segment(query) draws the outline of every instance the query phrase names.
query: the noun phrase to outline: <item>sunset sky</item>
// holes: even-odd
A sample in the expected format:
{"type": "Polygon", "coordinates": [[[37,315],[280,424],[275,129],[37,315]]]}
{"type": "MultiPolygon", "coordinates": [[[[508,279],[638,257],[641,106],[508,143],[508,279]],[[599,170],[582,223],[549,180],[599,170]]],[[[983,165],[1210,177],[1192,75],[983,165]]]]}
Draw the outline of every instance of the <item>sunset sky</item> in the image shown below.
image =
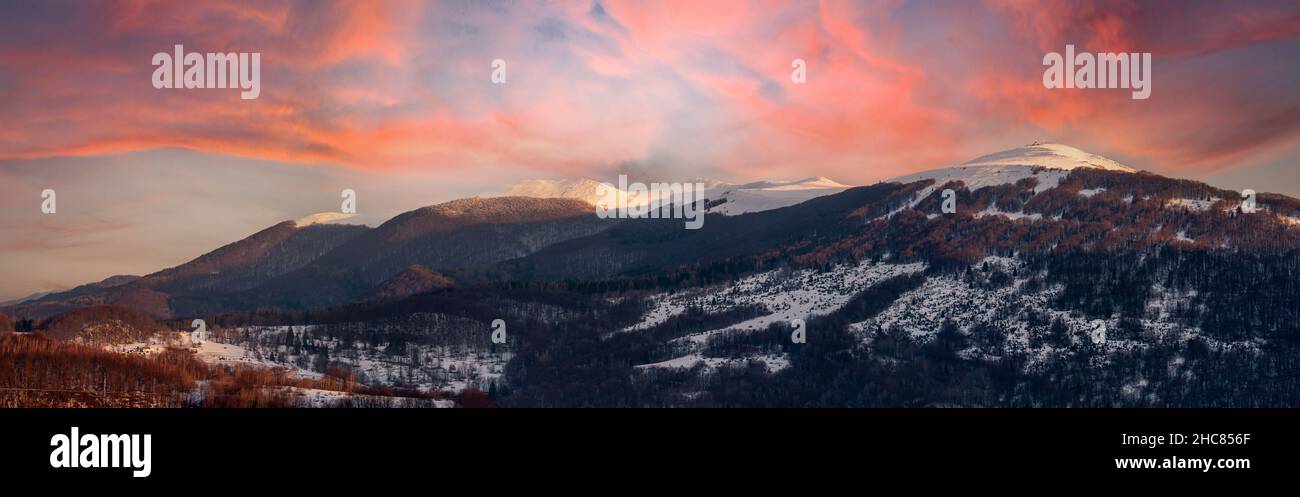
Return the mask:
{"type": "Polygon", "coordinates": [[[566,1],[308,2],[55,1],[5,2],[0,11],[0,300],[73,286],[117,274],[142,274],[177,264],[280,221],[338,208],[342,188],[358,191],[359,222],[375,225],[404,210],[495,190],[524,179],[589,177],[604,181],[623,171],[674,180],[704,177],[728,181],[826,176],[846,184],[867,184],[1040,140],[1065,143],[1159,174],[1202,180],[1220,187],[1300,194],[1300,5],[1293,1],[859,1],[566,1]],[[1132,100],[1127,90],[1049,90],[1042,86],[1044,52],[1063,52],[1067,43],[1089,52],[1151,52],[1155,66],[1150,99],[1132,100]],[[154,89],[152,56],[179,44],[193,52],[261,52],[261,98],[243,101],[236,90],[154,89]],[[41,190],[58,191],[58,214],[40,214],[41,190]],[[807,61],[807,84],[791,83],[791,60],[807,61]],[[507,61],[507,84],[491,83],[493,59],[507,61]]]}

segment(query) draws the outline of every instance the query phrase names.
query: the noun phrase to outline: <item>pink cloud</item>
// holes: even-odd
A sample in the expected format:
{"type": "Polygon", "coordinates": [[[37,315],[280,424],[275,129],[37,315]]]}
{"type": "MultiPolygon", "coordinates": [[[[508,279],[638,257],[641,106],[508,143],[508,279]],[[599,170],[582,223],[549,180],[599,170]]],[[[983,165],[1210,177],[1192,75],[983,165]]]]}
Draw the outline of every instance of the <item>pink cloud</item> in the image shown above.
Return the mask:
{"type": "Polygon", "coordinates": [[[660,155],[739,176],[824,174],[864,182],[957,161],[1029,136],[1091,144],[1174,169],[1213,172],[1246,161],[1257,151],[1295,141],[1297,98],[1256,87],[1297,73],[1265,55],[1233,51],[1294,39],[1300,32],[1300,8],[1282,3],[1205,4],[1181,2],[988,1],[986,5],[827,1],[817,3],[761,1],[664,2],[613,0],[599,3],[513,4],[496,10],[488,5],[414,2],[204,3],[198,5],[142,1],[84,5],[97,13],[92,20],[53,16],[23,20],[36,31],[0,36],[0,70],[15,76],[0,89],[15,91],[0,117],[23,125],[0,129],[0,159],[99,154],[169,147],[288,162],[340,164],[355,168],[449,170],[491,166],[578,176],[660,155]],[[1060,50],[1068,42],[1093,51],[1151,51],[1160,57],[1154,99],[1137,104],[1119,92],[1048,91],[1040,85],[1042,52],[1060,50]],[[148,85],[149,55],[177,42],[195,50],[257,50],[263,53],[263,95],[256,101],[240,101],[234,92],[155,90],[148,85]],[[1223,52],[1239,60],[1256,59],[1273,67],[1243,70],[1240,81],[1215,76],[1223,52]],[[489,61],[500,56],[510,61],[510,84],[491,85],[489,61]],[[808,61],[808,84],[795,85],[788,78],[794,57],[808,61]]]}

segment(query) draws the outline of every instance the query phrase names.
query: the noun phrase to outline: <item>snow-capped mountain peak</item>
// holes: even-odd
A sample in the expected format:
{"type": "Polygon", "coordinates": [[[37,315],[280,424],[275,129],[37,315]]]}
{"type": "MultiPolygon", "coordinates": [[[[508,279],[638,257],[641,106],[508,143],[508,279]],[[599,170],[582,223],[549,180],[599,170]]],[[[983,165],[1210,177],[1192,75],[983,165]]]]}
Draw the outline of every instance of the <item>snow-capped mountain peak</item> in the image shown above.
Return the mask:
{"type": "MultiPolygon", "coordinates": [[[[708,212],[729,215],[756,212],[794,205],[816,197],[835,193],[851,187],[827,178],[818,176],[794,181],[782,181],[763,180],[740,184],[732,184],[704,178],[691,179],[690,183],[704,184],[704,196],[712,202],[722,201],[708,212]]],[[[547,198],[569,198],[582,200],[592,204],[602,200],[602,196],[597,194],[601,182],[586,178],[572,180],[527,180],[508,187],[501,195],[547,198]]],[[[655,200],[647,196],[636,196],[623,191],[611,192],[634,204],[644,204],[655,200]]]]}
{"type": "Polygon", "coordinates": [[[300,228],[318,224],[328,224],[337,222],[354,217],[356,214],[337,212],[322,212],[309,215],[298,219],[294,221],[296,227],[300,228]]]}
{"type": "Polygon", "coordinates": [[[1038,180],[1037,192],[1053,188],[1072,170],[1079,168],[1092,168],[1133,173],[1137,170],[1107,158],[1066,145],[1058,144],[1043,144],[1035,142],[1029,145],[982,156],[957,166],[926,171],[895,178],[890,182],[907,183],[930,179],[936,180],[936,185],[956,181],[962,181],[968,189],[974,190],[985,187],[1013,183],[1032,176],[1038,180]]]}
{"type": "Polygon", "coordinates": [[[1045,144],[1035,143],[1026,146],[982,156],[962,164],[961,167],[988,166],[1030,166],[1069,170],[1081,167],[1088,167],[1127,172],[1137,172],[1137,170],[1101,156],[1089,153],[1071,146],[1059,144],[1045,144]]]}
{"type": "Polygon", "coordinates": [[[552,180],[538,179],[526,180],[510,186],[500,195],[544,198],[573,198],[592,202],[600,198],[595,194],[601,182],[586,178],[581,178],[574,180],[552,180]]]}

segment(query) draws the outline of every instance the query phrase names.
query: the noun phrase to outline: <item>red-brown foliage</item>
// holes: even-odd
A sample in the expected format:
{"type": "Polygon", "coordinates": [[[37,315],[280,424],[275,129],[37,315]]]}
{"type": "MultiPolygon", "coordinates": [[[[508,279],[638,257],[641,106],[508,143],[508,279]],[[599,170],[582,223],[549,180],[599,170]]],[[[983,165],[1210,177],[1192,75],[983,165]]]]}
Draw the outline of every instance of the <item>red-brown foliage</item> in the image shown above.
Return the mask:
{"type": "Polygon", "coordinates": [[[48,319],[40,325],[40,331],[52,338],[67,341],[76,339],[95,344],[125,343],[142,340],[165,328],[144,314],[128,308],[119,306],[99,305],[73,310],[48,319]]]}
{"type": "Polygon", "coordinates": [[[0,405],[7,407],[151,407],[183,405],[195,379],[205,376],[208,368],[183,352],[165,352],[153,358],[114,353],[82,345],[62,342],[34,334],[3,333],[0,337],[0,405]]]}
{"type": "MultiPolygon", "coordinates": [[[[259,407],[301,407],[301,398],[294,389],[346,392],[339,403],[326,405],[366,407],[407,406],[426,406],[443,395],[437,392],[427,393],[412,389],[376,388],[358,384],[352,371],[335,368],[319,379],[301,377],[281,369],[208,365],[196,359],[190,350],[172,348],[152,357],[112,352],[93,347],[51,339],[40,334],[7,333],[0,334],[0,407],[215,407],[236,408],[259,407]]],[[[491,406],[485,395],[467,397],[477,407],[491,406]]]]}
{"type": "Polygon", "coordinates": [[[495,403],[489,399],[486,393],[480,390],[472,388],[467,388],[460,393],[453,397],[458,407],[475,408],[493,408],[497,407],[495,403]]]}

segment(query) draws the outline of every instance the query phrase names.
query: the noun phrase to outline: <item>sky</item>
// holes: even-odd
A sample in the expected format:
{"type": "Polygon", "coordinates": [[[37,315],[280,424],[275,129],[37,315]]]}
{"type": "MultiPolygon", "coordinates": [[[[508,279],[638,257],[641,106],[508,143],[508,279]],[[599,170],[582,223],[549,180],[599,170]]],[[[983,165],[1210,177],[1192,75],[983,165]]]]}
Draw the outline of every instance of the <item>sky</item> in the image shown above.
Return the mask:
{"type": "Polygon", "coordinates": [[[512,182],[536,178],[613,180],[621,171],[680,181],[701,177],[730,181],[826,176],[846,184],[867,184],[1038,141],[1064,143],[1163,175],[1300,197],[1300,5],[1293,1],[1096,1],[1045,0],[857,1],[400,1],[81,1],[9,1],[0,5],[0,279],[0,300],[69,287],[118,274],[144,274],[183,262],[283,220],[339,208],[341,189],[357,191],[358,221],[374,226],[403,211],[461,197],[499,191],[512,182]],[[1128,90],[1047,89],[1042,85],[1044,53],[1063,52],[1069,43],[1079,51],[1152,53],[1152,97],[1135,101],[1128,90]],[[260,52],[261,94],[250,101],[227,89],[157,89],[151,84],[153,56],[180,43],[190,52],[260,52]],[[58,213],[41,214],[42,190],[57,191],[58,213]],[[793,59],[805,62],[806,81],[791,81],[793,59]],[[505,84],[492,82],[495,59],[505,61],[505,84]]]}

